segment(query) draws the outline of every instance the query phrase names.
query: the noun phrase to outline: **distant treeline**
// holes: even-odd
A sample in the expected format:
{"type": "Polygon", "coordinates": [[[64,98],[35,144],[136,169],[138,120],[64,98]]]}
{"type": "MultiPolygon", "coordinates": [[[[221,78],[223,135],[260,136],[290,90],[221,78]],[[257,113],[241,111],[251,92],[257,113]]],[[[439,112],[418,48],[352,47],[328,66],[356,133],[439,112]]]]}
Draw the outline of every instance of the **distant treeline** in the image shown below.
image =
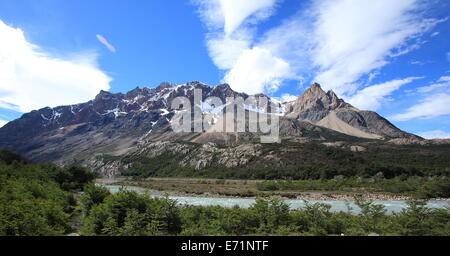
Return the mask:
{"type": "Polygon", "coordinates": [[[306,180],[333,179],[337,177],[359,177],[363,178],[380,177],[387,179],[397,178],[404,180],[410,177],[450,177],[450,145],[441,145],[419,146],[413,145],[401,146],[378,143],[368,145],[366,152],[352,152],[349,148],[328,147],[318,143],[306,143],[304,144],[283,144],[279,145],[265,144],[262,156],[251,158],[248,166],[237,168],[228,168],[221,166],[215,166],[202,170],[180,166],[179,162],[186,156],[178,154],[167,154],[151,158],[144,155],[131,155],[120,157],[105,156],[105,161],[118,160],[131,167],[123,171],[124,175],[130,176],[153,177],[188,177],[230,179],[294,180],[306,180]],[[277,156],[278,160],[272,159],[268,160],[263,157],[269,152],[277,156]]]}
{"type": "Polygon", "coordinates": [[[333,191],[362,192],[386,192],[396,194],[407,195],[422,199],[433,198],[450,198],[450,178],[448,177],[425,178],[419,177],[411,177],[403,179],[399,178],[385,179],[378,178],[364,179],[352,177],[347,179],[311,180],[289,181],[268,181],[258,182],[257,185],[258,190],[263,191],[290,191],[333,191]]]}

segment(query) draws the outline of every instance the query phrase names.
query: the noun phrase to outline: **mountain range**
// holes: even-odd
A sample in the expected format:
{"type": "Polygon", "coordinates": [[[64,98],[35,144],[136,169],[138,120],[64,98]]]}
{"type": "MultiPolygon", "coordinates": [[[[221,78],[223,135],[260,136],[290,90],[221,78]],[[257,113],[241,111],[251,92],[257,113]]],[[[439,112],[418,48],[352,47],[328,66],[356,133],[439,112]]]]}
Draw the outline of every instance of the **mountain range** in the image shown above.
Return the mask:
{"type": "MultiPolygon", "coordinates": [[[[193,102],[194,90],[201,89],[203,98],[214,96],[225,102],[227,97],[241,97],[246,100],[250,95],[233,91],[227,83],[211,87],[198,81],[179,85],[163,83],[154,88],[136,88],[124,94],[102,91],[92,100],[85,103],[52,108],[48,107],[27,113],[18,119],[10,122],[0,129],[0,147],[20,153],[35,162],[50,161],[63,165],[77,163],[88,166],[106,176],[118,175],[130,166],[130,160],[127,164],[117,160],[142,154],[149,159],[166,155],[177,155],[177,165],[203,169],[215,165],[231,168],[248,166],[254,156],[262,156],[270,158],[270,154],[264,151],[265,146],[258,143],[258,133],[231,133],[208,131],[197,133],[174,133],[171,128],[171,122],[177,110],[171,108],[172,100],[180,96],[185,96],[193,102]]],[[[333,91],[326,92],[316,83],[307,88],[296,100],[289,102],[281,102],[275,99],[270,99],[277,107],[276,111],[280,121],[280,130],[281,144],[294,143],[316,142],[326,145],[337,145],[362,142],[389,141],[399,144],[404,142],[421,143],[422,138],[399,129],[375,112],[359,110],[338,97],[333,91]]],[[[221,115],[222,111],[217,111],[217,107],[201,106],[203,115],[221,115]]],[[[351,144],[348,149],[357,150],[365,150],[363,146],[351,144]]],[[[258,110],[244,106],[247,113],[258,110]]]]}

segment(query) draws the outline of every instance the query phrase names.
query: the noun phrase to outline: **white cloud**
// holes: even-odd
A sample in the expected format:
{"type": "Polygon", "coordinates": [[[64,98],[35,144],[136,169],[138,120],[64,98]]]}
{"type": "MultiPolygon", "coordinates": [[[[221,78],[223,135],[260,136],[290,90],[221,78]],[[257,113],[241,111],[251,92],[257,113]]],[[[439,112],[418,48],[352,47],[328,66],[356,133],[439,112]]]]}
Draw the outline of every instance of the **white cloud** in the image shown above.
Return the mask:
{"type": "Polygon", "coordinates": [[[441,130],[431,130],[433,131],[429,131],[418,133],[418,135],[424,138],[429,139],[445,139],[450,138],[450,132],[446,132],[441,130]]]}
{"type": "Polygon", "coordinates": [[[424,99],[422,102],[407,109],[405,113],[395,115],[390,118],[396,121],[406,121],[419,118],[422,119],[429,119],[441,116],[450,114],[450,94],[441,93],[443,94],[438,94],[432,95],[424,99]]]}
{"type": "Polygon", "coordinates": [[[280,78],[292,76],[291,75],[290,65],[282,59],[272,55],[270,51],[257,47],[251,49],[245,50],[239,58],[234,66],[225,76],[224,81],[230,85],[235,90],[240,91],[244,91],[250,94],[254,94],[266,91],[271,92],[276,91],[280,85],[281,81],[280,78]]]}
{"type": "Polygon", "coordinates": [[[390,63],[390,57],[399,56],[419,47],[422,42],[410,42],[441,21],[432,19],[422,19],[418,12],[423,6],[417,0],[379,0],[375,1],[369,0],[354,1],[350,0],[323,0],[316,2],[313,11],[317,18],[314,31],[315,47],[312,54],[313,62],[320,70],[315,79],[327,89],[336,89],[358,81],[363,76],[390,63]]]}
{"type": "Polygon", "coordinates": [[[308,20],[308,16],[302,13],[298,13],[293,17],[286,20],[280,25],[267,31],[257,45],[262,48],[268,49],[275,55],[287,61],[296,72],[298,77],[300,78],[300,73],[307,75],[313,72],[313,67],[311,64],[311,50],[313,47],[313,43],[311,42],[312,24],[308,20]]]}
{"type": "Polygon", "coordinates": [[[233,0],[218,0],[208,1],[193,1],[199,5],[199,11],[202,19],[208,27],[210,31],[207,35],[207,46],[211,57],[216,66],[220,69],[227,71],[222,81],[229,84],[234,90],[251,94],[274,91],[278,89],[283,80],[290,77],[295,77],[291,72],[290,64],[281,58],[273,54],[271,50],[260,45],[255,45],[253,25],[273,14],[276,4],[279,0],[253,0],[249,1],[233,0]]]}
{"type": "Polygon", "coordinates": [[[0,128],[7,124],[9,121],[1,120],[0,121],[0,128]]]}
{"type": "Polygon", "coordinates": [[[239,33],[235,33],[232,37],[225,37],[221,35],[214,34],[210,34],[207,42],[207,46],[209,50],[209,54],[212,59],[214,63],[219,69],[226,70],[233,68],[236,62],[244,51],[250,48],[251,40],[248,34],[244,32],[239,33]]]}
{"type": "Polygon", "coordinates": [[[382,103],[387,99],[385,97],[391,94],[402,86],[420,78],[418,77],[411,77],[404,79],[394,80],[380,84],[370,86],[363,89],[359,91],[351,97],[346,99],[349,103],[358,108],[366,110],[372,110],[374,111],[380,108],[382,103]]]}
{"type": "Polygon", "coordinates": [[[108,48],[108,50],[109,50],[114,53],[116,52],[116,48],[108,42],[106,38],[99,34],[96,35],[96,36],[99,42],[103,44],[104,46],[108,48]]]}
{"type": "Polygon", "coordinates": [[[81,53],[65,59],[55,57],[27,41],[22,30],[11,27],[0,21],[0,107],[26,112],[48,106],[52,107],[60,105],[74,104],[92,99],[100,90],[108,90],[111,79],[103,72],[96,67],[96,55],[91,53],[81,53]]]}
{"type": "Polygon", "coordinates": [[[437,82],[428,86],[421,87],[417,88],[417,91],[423,93],[427,93],[436,90],[436,89],[450,87],[450,76],[443,76],[439,78],[437,82]]]}
{"type": "Polygon", "coordinates": [[[416,60],[412,60],[410,63],[410,64],[415,65],[424,65],[425,63],[426,62],[416,60]]]}
{"type": "Polygon", "coordinates": [[[295,100],[299,97],[294,95],[288,94],[282,94],[280,98],[281,101],[284,102],[290,102],[295,100]]]}
{"type": "Polygon", "coordinates": [[[333,89],[341,96],[350,95],[360,87],[362,78],[367,74],[369,83],[379,73],[381,68],[389,63],[396,57],[418,48],[426,42],[419,37],[444,20],[428,19],[423,16],[427,4],[419,0],[362,0],[358,1],[348,0],[313,0],[302,10],[285,20],[280,25],[262,33],[258,39],[252,25],[271,15],[277,5],[277,1],[236,1],[217,0],[209,1],[197,1],[202,19],[211,31],[207,36],[209,53],[215,63],[220,69],[228,71],[224,80],[231,83],[227,77],[234,76],[238,86],[230,84],[231,88],[251,92],[255,91],[252,86],[261,90],[269,87],[259,84],[254,85],[252,80],[245,80],[246,77],[257,77],[262,75],[259,69],[247,67],[246,71],[255,74],[246,76],[237,76],[230,73],[237,73],[236,66],[241,56],[254,48],[263,49],[275,58],[289,64],[289,72],[269,75],[274,78],[269,84],[281,83],[286,79],[302,80],[306,77],[321,83],[324,89],[333,89]],[[247,83],[247,87],[241,86],[247,83]]]}
{"type": "Polygon", "coordinates": [[[270,16],[272,8],[277,0],[248,0],[244,1],[240,0],[219,0],[220,2],[224,17],[225,22],[224,26],[225,34],[227,35],[231,35],[246,19],[252,15],[255,15],[257,20],[263,19],[270,16]]]}
{"type": "Polygon", "coordinates": [[[439,82],[450,82],[450,76],[441,76],[438,81],[439,82]]]}
{"type": "Polygon", "coordinates": [[[279,0],[248,0],[244,1],[240,0],[194,0],[193,2],[198,5],[200,15],[203,21],[208,25],[210,30],[219,29],[224,29],[225,38],[229,36],[244,23],[246,20],[252,23],[255,23],[270,16],[273,12],[275,4],[279,0]]]}
{"type": "Polygon", "coordinates": [[[441,33],[439,32],[435,32],[431,34],[431,37],[434,37],[439,35],[441,33]]]}
{"type": "Polygon", "coordinates": [[[420,87],[417,90],[418,92],[423,93],[427,93],[435,90],[439,88],[442,88],[450,86],[450,83],[436,83],[438,84],[433,84],[428,86],[420,87]]]}

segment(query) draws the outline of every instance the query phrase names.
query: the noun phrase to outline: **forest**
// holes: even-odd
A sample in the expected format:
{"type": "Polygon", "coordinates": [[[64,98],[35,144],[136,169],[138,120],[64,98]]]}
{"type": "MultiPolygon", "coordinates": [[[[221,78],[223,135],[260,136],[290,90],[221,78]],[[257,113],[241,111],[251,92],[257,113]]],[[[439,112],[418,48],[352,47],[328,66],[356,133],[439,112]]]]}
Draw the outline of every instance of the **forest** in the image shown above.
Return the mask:
{"type": "Polygon", "coordinates": [[[350,211],[337,213],[330,211],[331,205],[319,203],[307,203],[304,208],[292,211],[284,201],[274,198],[259,198],[248,210],[237,207],[227,208],[215,206],[205,207],[180,205],[167,197],[157,198],[135,192],[123,190],[112,194],[105,188],[94,184],[95,175],[86,168],[74,166],[61,168],[51,164],[36,164],[30,163],[18,155],[7,151],[0,151],[0,236],[55,236],[66,235],[73,232],[88,236],[142,236],[165,235],[177,236],[194,235],[198,236],[209,235],[318,235],[322,236],[345,235],[367,235],[373,233],[381,235],[420,236],[440,235],[445,236],[450,235],[450,209],[432,209],[426,207],[426,201],[420,200],[408,201],[408,207],[399,213],[388,214],[383,206],[356,198],[356,204],[361,210],[359,214],[351,214],[350,211]]]}
{"type": "MultiPolygon", "coordinates": [[[[381,176],[386,179],[398,178],[404,180],[410,177],[450,177],[450,145],[406,145],[400,146],[382,142],[372,142],[364,145],[367,151],[359,152],[354,152],[347,148],[331,147],[315,142],[301,144],[295,143],[283,143],[279,145],[263,144],[262,154],[258,157],[252,157],[246,165],[235,168],[229,168],[218,165],[199,170],[194,168],[179,165],[187,155],[166,153],[155,157],[149,157],[145,154],[131,154],[120,157],[107,155],[102,156],[104,162],[118,161],[128,168],[122,170],[122,175],[128,176],[151,177],[184,177],[207,178],[237,179],[276,180],[308,180],[331,179],[338,177],[348,178],[353,177],[370,178],[376,176],[381,176]],[[277,160],[268,160],[264,157],[269,154],[275,155],[277,160]]],[[[213,159],[213,163],[219,161],[213,159]]]]}

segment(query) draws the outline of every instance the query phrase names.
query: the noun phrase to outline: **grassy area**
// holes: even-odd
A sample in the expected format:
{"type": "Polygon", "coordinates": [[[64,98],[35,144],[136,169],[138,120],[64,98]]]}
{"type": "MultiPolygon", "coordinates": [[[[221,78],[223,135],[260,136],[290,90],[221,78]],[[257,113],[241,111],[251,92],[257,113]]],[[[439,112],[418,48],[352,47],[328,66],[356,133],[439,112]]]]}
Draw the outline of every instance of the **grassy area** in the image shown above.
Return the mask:
{"type": "Polygon", "coordinates": [[[449,198],[450,183],[448,178],[436,178],[432,179],[416,177],[412,177],[405,180],[397,178],[392,179],[376,178],[365,179],[359,178],[320,180],[285,181],[241,180],[209,179],[199,178],[149,178],[145,179],[137,178],[125,178],[119,182],[115,182],[116,185],[134,186],[181,195],[218,196],[246,197],[269,196],[277,196],[285,198],[316,199],[341,199],[346,200],[356,195],[365,195],[365,197],[373,199],[382,199],[391,198],[392,200],[403,199],[403,197],[428,199],[431,198],[449,198]]]}
{"type": "Polygon", "coordinates": [[[199,195],[205,196],[210,195],[222,196],[245,197],[252,197],[268,195],[273,195],[274,193],[270,191],[259,191],[256,185],[257,181],[235,180],[211,179],[200,179],[178,178],[153,178],[149,179],[138,179],[128,180],[116,183],[117,185],[134,186],[160,191],[171,192],[178,194],[199,195]]]}
{"type": "Polygon", "coordinates": [[[258,190],[263,191],[312,191],[316,190],[323,191],[337,191],[354,192],[358,191],[363,192],[386,192],[396,194],[407,195],[422,198],[450,198],[450,178],[444,177],[437,177],[433,179],[417,177],[411,177],[406,179],[396,178],[391,179],[375,178],[371,179],[351,178],[344,179],[320,180],[286,181],[267,181],[256,183],[258,190]]]}

